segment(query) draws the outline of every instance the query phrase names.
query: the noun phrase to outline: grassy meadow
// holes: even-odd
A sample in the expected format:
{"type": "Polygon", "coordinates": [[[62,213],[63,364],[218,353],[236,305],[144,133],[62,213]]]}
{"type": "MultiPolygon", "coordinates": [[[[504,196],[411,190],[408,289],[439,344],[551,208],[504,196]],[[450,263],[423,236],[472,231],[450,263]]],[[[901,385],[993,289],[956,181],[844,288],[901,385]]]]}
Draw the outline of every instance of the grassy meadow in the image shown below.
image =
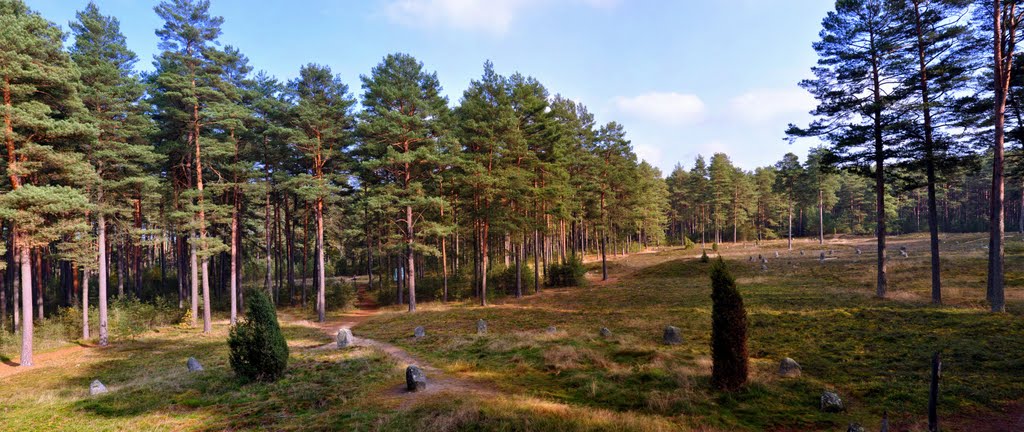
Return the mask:
{"type": "Polygon", "coordinates": [[[698,250],[665,249],[618,259],[609,265],[613,280],[580,288],[550,290],[518,300],[509,298],[483,309],[470,303],[422,304],[415,315],[389,306],[354,328],[354,334],[399,347],[462,385],[414,397],[400,392],[405,364],[378,348],[329,349],[330,336],[295,317],[308,312],[285,310],[281,322],[291,349],[290,369],[283,380],[270,384],[241,384],[227,365],[226,322],[218,322],[212,335],[204,336],[196,329],[167,327],[106,349],[75,349],[29,371],[0,378],[0,429],[7,430],[539,430],[599,430],[790,431],[843,430],[854,421],[876,431],[885,412],[894,431],[925,430],[930,356],[939,350],[944,358],[940,408],[943,430],[1000,430],[1021,415],[1024,384],[1024,241],[1012,237],[1007,248],[1008,314],[989,314],[984,306],[986,238],[977,234],[943,236],[945,306],[931,306],[926,235],[892,237],[889,263],[890,299],[874,299],[874,250],[870,238],[829,239],[824,246],[801,238],[790,252],[783,240],[757,245],[723,245],[718,252],[727,261],[744,296],[749,323],[750,384],[742,391],[727,394],[710,391],[710,284],[698,250]],[[848,408],[836,415],[819,411],[818,400],[822,390],[836,391],[848,408]],[[779,378],[775,372],[782,357],[792,357],[803,366],[801,378],[779,378]],[[665,325],[679,326],[685,341],[672,347],[660,343],[665,325]],[[103,396],[88,397],[88,383],[98,378],[112,390],[103,396]],[[198,357],[207,371],[191,375],[183,367],[188,356],[198,357]],[[488,320],[488,334],[476,335],[476,320],[488,320]],[[427,337],[412,339],[413,327],[424,325],[427,337]],[[754,260],[760,253],[769,260],[766,272],[754,260]],[[818,261],[819,252],[833,250],[824,263],[818,261]],[[899,257],[899,246],[907,246],[909,258],[899,257]],[[600,337],[600,327],[611,329],[612,337],[600,337]]]}

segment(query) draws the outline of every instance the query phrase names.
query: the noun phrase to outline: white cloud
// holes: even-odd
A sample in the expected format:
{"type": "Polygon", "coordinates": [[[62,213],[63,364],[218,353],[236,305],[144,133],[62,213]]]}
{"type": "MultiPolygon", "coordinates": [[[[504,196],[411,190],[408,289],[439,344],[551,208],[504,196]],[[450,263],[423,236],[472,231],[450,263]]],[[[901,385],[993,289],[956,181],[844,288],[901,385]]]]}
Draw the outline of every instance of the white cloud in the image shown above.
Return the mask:
{"type": "MultiPolygon", "coordinates": [[[[393,21],[403,25],[414,27],[433,27],[444,26],[461,30],[478,31],[499,35],[505,34],[519,15],[529,8],[544,6],[554,2],[541,0],[388,0],[385,6],[385,13],[393,21]]],[[[599,9],[609,9],[618,4],[619,0],[561,0],[571,3],[599,9]]]]}
{"type": "Polygon", "coordinates": [[[801,117],[816,106],[816,100],[806,90],[799,88],[792,89],[759,89],[753,90],[732,99],[729,104],[732,115],[741,121],[758,124],[781,120],[792,121],[794,116],[800,115],[801,117]]]}
{"type": "Polygon", "coordinates": [[[663,161],[663,152],[661,148],[657,146],[645,144],[638,144],[634,142],[633,145],[633,149],[638,158],[658,167],[663,161]]]}
{"type": "Polygon", "coordinates": [[[653,92],[630,97],[618,97],[612,100],[617,110],[627,115],[669,125],[678,125],[691,124],[699,121],[703,118],[707,108],[704,103],[697,95],[672,92],[653,92]]]}

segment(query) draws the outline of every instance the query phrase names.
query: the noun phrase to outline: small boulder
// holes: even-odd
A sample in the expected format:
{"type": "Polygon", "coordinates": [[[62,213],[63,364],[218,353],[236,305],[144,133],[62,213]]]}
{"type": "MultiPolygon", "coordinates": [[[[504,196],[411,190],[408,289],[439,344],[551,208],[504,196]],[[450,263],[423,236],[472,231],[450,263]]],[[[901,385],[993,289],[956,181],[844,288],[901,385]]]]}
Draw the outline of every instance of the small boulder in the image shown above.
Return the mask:
{"type": "Polygon", "coordinates": [[[666,326],[664,330],[663,336],[663,340],[665,344],[670,345],[675,345],[683,343],[679,328],[672,326],[666,326]]]}
{"type": "Polygon", "coordinates": [[[758,256],[758,260],[759,260],[763,261],[764,259],[762,255],[760,253],[758,256]]]}
{"type": "Polygon", "coordinates": [[[108,389],[106,387],[102,382],[97,379],[93,381],[90,385],[89,390],[90,395],[97,395],[107,393],[108,389]]]}
{"type": "Polygon", "coordinates": [[[850,423],[848,427],[847,432],[866,432],[866,429],[859,424],[857,423],[850,423]]]}
{"type": "Polygon", "coordinates": [[[820,400],[820,409],[824,412],[834,413],[844,411],[844,406],[842,400],[836,392],[826,391],[822,393],[820,400]]]}
{"type": "Polygon", "coordinates": [[[861,255],[863,253],[861,249],[860,248],[856,248],[856,255],[861,255]]]}
{"type": "Polygon", "coordinates": [[[768,271],[768,267],[767,267],[766,263],[762,263],[761,266],[761,271],[765,272],[768,271]]]}
{"type": "Polygon", "coordinates": [[[612,336],[612,332],[607,328],[606,327],[602,327],[601,329],[600,327],[599,333],[602,337],[607,338],[611,337],[612,336]]]}
{"type": "Polygon", "coordinates": [[[779,258],[780,256],[779,252],[777,251],[775,251],[775,258],[779,258]]]}
{"type": "Polygon", "coordinates": [[[834,251],[830,249],[829,251],[828,249],[828,255],[831,256],[833,255],[834,251]]]}
{"type": "Polygon", "coordinates": [[[413,392],[425,390],[427,385],[427,380],[422,370],[418,367],[414,365],[409,365],[406,370],[406,387],[408,391],[413,392]]]}
{"type": "Polygon", "coordinates": [[[418,338],[422,338],[425,337],[425,330],[423,326],[417,326],[414,330],[414,337],[418,339],[418,338]]]}
{"type": "Polygon", "coordinates": [[[821,252],[819,256],[819,262],[824,263],[826,259],[826,257],[825,252],[821,252]]]}
{"type": "Polygon", "coordinates": [[[908,257],[908,253],[905,248],[901,248],[900,251],[900,255],[905,258],[907,258],[908,257]]]}
{"type": "Polygon", "coordinates": [[[552,325],[547,328],[546,331],[549,334],[553,334],[557,332],[557,327],[552,325]]]}
{"type": "Polygon", "coordinates": [[[800,252],[801,257],[802,256],[804,256],[804,252],[802,249],[800,252]]]}
{"type": "Polygon", "coordinates": [[[189,372],[199,372],[204,370],[202,366],[198,360],[193,357],[189,357],[187,360],[187,367],[189,372]]]}
{"type": "Polygon", "coordinates": [[[749,256],[748,262],[753,262],[753,256],[749,256]]]}
{"type": "Polygon", "coordinates": [[[338,348],[345,348],[351,345],[354,341],[354,336],[349,328],[343,328],[338,331],[336,338],[338,348]]]}
{"type": "Polygon", "coordinates": [[[483,319],[479,319],[477,322],[477,334],[481,335],[486,334],[488,329],[487,326],[487,322],[483,319]]]}
{"type": "Polygon", "coordinates": [[[781,360],[778,372],[779,376],[784,377],[797,377],[801,376],[802,370],[801,366],[797,362],[791,358],[787,357],[781,360]]]}

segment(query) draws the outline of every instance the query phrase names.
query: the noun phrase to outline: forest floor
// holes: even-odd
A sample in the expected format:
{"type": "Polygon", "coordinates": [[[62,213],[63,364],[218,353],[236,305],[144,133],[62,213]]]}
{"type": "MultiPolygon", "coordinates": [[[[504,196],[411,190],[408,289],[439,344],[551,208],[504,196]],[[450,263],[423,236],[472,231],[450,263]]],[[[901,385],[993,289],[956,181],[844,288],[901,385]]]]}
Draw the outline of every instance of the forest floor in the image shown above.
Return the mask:
{"type": "Polygon", "coordinates": [[[874,241],[866,237],[827,238],[825,245],[801,238],[790,252],[785,241],[722,245],[718,252],[728,262],[744,296],[749,319],[750,384],[740,392],[725,394],[710,391],[710,291],[706,264],[699,263],[700,250],[669,249],[620,257],[609,263],[609,281],[600,281],[600,263],[589,262],[588,287],[552,289],[520,299],[505,298],[484,309],[466,301],[443,304],[422,303],[414,315],[397,306],[376,306],[371,294],[361,290],[357,309],[332,313],[326,323],[315,323],[306,309],[283,309],[278,313],[292,352],[287,375],[276,383],[241,384],[227,365],[227,321],[217,321],[210,336],[189,328],[162,328],[108,348],[66,348],[36,355],[37,366],[0,379],[0,430],[642,430],[749,431],[843,430],[854,421],[876,431],[883,413],[888,413],[892,431],[925,430],[930,354],[941,350],[944,362],[940,413],[944,430],[987,431],[1024,430],[1024,242],[1015,235],[1007,244],[1008,314],[988,314],[984,308],[986,239],[982,234],[942,235],[944,306],[931,306],[927,236],[918,235],[890,237],[889,298],[874,299],[874,241]],[[404,392],[404,367],[410,363],[425,368],[429,381],[427,393],[404,392]],[[837,391],[848,405],[843,413],[829,414],[818,411],[818,398],[824,389],[837,391]],[[804,367],[801,378],[781,379],[774,373],[782,356],[795,358],[804,367]],[[659,343],[664,325],[680,327],[685,343],[669,347],[659,343]],[[358,340],[354,347],[337,349],[333,338],[340,327],[351,327],[358,340]],[[95,398],[87,395],[91,380],[101,379],[111,391],[95,398]],[[207,370],[188,374],[184,361],[193,355],[207,370]],[[486,335],[475,333],[478,318],[489,322],[486,335]],[[426,338],[411,337],[415,326],[425,326],[426,338]],[[761,270],[757,255],[768,258],[768,271],[761,270]],[[598,336],[601,326],[614,332],[610,339],[598,336]],[[908,249],[908,258],[899,255],[901,245],[908,249]]]}

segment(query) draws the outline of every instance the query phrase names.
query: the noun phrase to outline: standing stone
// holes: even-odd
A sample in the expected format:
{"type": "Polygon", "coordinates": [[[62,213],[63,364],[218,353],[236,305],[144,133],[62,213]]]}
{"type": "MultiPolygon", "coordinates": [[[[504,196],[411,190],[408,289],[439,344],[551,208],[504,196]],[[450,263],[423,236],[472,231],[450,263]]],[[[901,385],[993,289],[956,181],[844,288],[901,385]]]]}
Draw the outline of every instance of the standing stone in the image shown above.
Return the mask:
{"type": "Polygon", "coordinates": [[[189,357],[187,360],[187,367],[189,372],[199,372],[204,370],[202,366],[198,360],[193,357],[189,357]]]}
{"type": "Polygon", "coordinates": [[[781,377],[797,377],[801,376],[802,370],[801,366],[797,362],[791,358],[787,357],[781,360],[779,368],[778,373],[781,377]]]}
{"type": "Polygon", "coordinates": [[[836,392],[826,391],[822,393],[820,400],[820,409],[825,412],[836,413],[844,410],[844,406],[842,401],[836,392]]]}
{"type": "Polygon", "coordinates": [[[762,263],[761,266],[761,271],[764,272],[768,271],[768,267],[767,267],[766,263],[762,263]]]}
{"type": "Polygon", "coordinates": [[[425,390],[427,386],[427,380],[422,370],[418,367],[414,365],[409,365],[406,370],[406,379],[407,391],[414,392],[425,390]]]}
{"type": "Polygon", "coordinates": [[[676,345],[682,343],[682,339],[679,328],[672,326],[666,326],[664,330],[663,336],[663,340],[665,344],[670,345],[676,345]]]}
{"type": "Polygon", "coordinates": [[[856,248],[856,255],[861,255],[863,253],[861,249],[860,248],[856,248]]]}
{"type": "Polygon", "coordinates": [[[905,258],[908,257],[908,253],[905,247],[901,247],[900,252],[901,256],[905,258]]]}
{"type": "Polygon", "coordinates": [[[780,256],[779,252],[777,251],[775,251],[774,256],[775,254],[775,258],[779,258],[780,256]]]}
{"type": "Polygon", "coordinates": [[[828,249],[828,255],[831,256],[832,256],[834,251],[830,249],[829,251],[828,249]]]}
{"type": "Polygon", "coordinates": [[[819,262],[824,263],[826,259],[826,257],[825,252],[821,252],[819,256],[819,262]]]}
{"type": "Polygon", "coordinates": [[[422,338],[425,337],[425,330],[423,326],[417,326],[414,330],[414,337],[418,339],[418,338],[422,338]]]}
{"type": "Polygon", "coordinates": [[[764,259],[762,255],[760,253],[758,256],[758,260],[759,260],[763,261],[764,259]]]}
{"type": "Polygon", "coordinates": [[[804,251],[802,250],[800,250],[800,255],[803,256],[804,256],[804,251]]]}
{"type": "Polygon", "coordinates": [[[546,331],[549,334],[553,334],[557,332],[557,327],[552,325],[547,328],[546,331]]]}
{"type": "Polygon", "coordinates": [[[753,262],[753,256],[749,256],[748,262],[753,262]]]}
{"type": "Polygon", "coordinates": [[[90,385],[89,391],[90,395],[97,395],[109,392],[108,391],[104,384],[97,379],[93,381],[90,385]]]}
{"type": "Polygon", "coordinates": [[[479,319],[477,322],[477,332],[480,336],[487,333],[487,322],[483,319],[479,319]]]}
{"type": "Polygon", "coordinates": [[[847,432],[866,432],[865,428],[860,425],[861,424],[855,423],[850,423],[848,427],[847,432]]]}
{"type": "Polygon", "coordinates": [[[349,328],[343,328],[338,331],[336,339],[338,348],[345,348],[352,344],[354,340],[354,336],[349,328]]]}
{"type": "Polygon", "coordinates": [[[599,331],[600,335],[605,338],[608,338],[612,336],[612,332],[607,328],[606,327],[602,327],[599,331]]]}
{"type": "Polygon", "coordinates": [[[887,412],[886,410],[883,414],[880,430],[880,432],[889,432],[889,422],[887,412]]]}

